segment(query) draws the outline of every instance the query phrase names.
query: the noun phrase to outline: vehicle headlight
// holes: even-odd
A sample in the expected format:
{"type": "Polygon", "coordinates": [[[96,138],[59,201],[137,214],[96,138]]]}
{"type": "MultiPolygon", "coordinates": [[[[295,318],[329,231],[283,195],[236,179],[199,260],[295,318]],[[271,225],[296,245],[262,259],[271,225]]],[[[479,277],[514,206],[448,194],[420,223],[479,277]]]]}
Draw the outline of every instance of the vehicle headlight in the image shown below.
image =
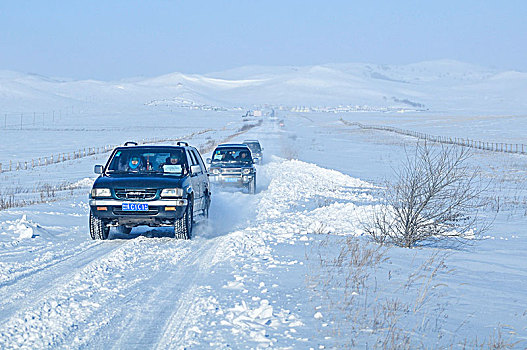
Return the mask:
{"type": "Polygon", "coordinates": [[[220,170],[216,168],[215,168],[213,169],[212,170],[212,174],[216,175],[220,174],[220,170]]]}
{"type": "Polygon", "coordinates": [[[109,188],[93,188],[91,191],[91,196],[92,198],[105,197],[111,197],[111,192],[109,188]]]}
{"type": "Polygon", "coordinates": [[[182,197],[183,195],[183,189],[179,188],[166,188],[168,189],[163,189],[161,192],[161,197],[182,197]]]}
{"type": "Polygon", "coordinates": [[[247,175],[251,173],[251,169],[249,168],[244,169],[242,170],[242,174],[247,175]]]}

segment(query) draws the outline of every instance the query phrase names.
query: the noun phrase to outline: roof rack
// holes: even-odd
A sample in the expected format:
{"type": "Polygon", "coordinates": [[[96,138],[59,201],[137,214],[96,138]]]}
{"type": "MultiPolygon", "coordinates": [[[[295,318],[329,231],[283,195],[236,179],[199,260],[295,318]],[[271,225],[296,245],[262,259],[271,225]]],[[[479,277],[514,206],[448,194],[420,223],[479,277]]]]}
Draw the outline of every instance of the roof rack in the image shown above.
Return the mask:
{"type": "Polygon", "coordinates": [[[246,144],[242,143],[225,143],[217,145],[217,147],[243,147],[247,148],[248,146],[246,144]]]}
{"type": "Polygon", "coordinates": [[[183,141],[178,141],[177,144],[179,146],[189,146],[189,144],[187,142],[183,141]]]}
{"type": "Polygon", "coordinates": [[[124,146],[128,146],[131,145],[136,146],[139,144],[136,142],[130,141],[126,141],[128,142],[125,142],[124,146]]]}

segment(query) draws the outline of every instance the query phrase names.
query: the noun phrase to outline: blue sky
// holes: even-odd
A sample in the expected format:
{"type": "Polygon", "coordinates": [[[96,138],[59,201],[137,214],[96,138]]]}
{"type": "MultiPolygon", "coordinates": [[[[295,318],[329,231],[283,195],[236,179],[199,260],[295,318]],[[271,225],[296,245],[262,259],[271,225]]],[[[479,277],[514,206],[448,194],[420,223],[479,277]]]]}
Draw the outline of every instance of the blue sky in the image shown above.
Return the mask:
{"type": "Polygon", "coordinates": [[[175,1],[94,0],[88,1],[0,0],[0,69],[79,79],[111,80],[139,76],[154,76],[177,71],[187,73],[207,73],[245,65],[309,65],[339,62],[362,62],[388,64],[404,64],[437,59],[453,59],[490,67],[527,71],[527,1],[519,0],[395,1],[333,1],[259,0],[175,1]]]}

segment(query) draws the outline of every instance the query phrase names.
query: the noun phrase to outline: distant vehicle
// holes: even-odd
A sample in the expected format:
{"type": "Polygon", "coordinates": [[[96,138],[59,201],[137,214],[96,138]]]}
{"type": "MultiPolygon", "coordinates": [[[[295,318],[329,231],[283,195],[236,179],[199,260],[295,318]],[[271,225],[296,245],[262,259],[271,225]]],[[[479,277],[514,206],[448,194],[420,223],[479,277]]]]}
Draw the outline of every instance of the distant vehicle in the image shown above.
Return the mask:
{"type": "Polygon", "coordinates": [[[198,150],[184,142],[178,142],[176,146],[139,146],[135,143],[126,142],[125,146],[115,148],[105,166],[96,165],[94,170],[99,176],[96,180],[90,193],[90,235],[92,239],[108,239],[110,227],[116,227],[122,233],[130,233],[132,228],[140,225],[173,227],[175,238],[191,239],[193,225],[196,217],[208,218],[211,195],[207,170],[198,150]]]}
{"type": "Polygon", "coordinates": [[[218,185],[244,188],[253,195],[256,191],[256,171],[249,147],[244,144],[223,144],[216,147],[212,154],[212,158],[207,160],[210,165],[209,170],[210,181],[218,185]]]}
{"type": "Polygon", "coordinates": [[[258,140],[244,140],[243,143],[247,145],[251,151],[254,162],[258,164],[261,164],[263,160],[263,149],[260,144],[258,140]]]}
{"type": "Polygon", "coordinates": [[[261,117],[263,116],[263,112],[260,110],[249,110],[243,115],[242,116],[243,118],[254,117],[261,117]]]}

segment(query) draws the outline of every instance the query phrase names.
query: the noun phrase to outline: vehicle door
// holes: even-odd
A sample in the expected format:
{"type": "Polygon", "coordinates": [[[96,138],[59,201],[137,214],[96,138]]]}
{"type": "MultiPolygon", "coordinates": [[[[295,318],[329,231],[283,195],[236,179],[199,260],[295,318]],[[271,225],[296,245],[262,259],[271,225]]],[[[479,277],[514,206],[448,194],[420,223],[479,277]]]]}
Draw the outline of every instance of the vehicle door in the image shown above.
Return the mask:
{"type": "Polygon", "coordinates": [[[199,163],[194,153],[191,149],[186,149],[188,161],[189,159],[190,171],[190,179],[191,183],[194,193],[194,212],[202,210],[203,206],[203,191],[202,178],[203,172],[199,163]]]}
{"type": "Polygon", "coordinates": [[[207,197],[210,193],[210,187],[207,168],[198,150],[197,149],[193,149],[194,154],[202,170],[200,177],[201,187],[202,185],[203,205],[205,206],[209,204],[205,202],[205,201],[207,197]]]}

